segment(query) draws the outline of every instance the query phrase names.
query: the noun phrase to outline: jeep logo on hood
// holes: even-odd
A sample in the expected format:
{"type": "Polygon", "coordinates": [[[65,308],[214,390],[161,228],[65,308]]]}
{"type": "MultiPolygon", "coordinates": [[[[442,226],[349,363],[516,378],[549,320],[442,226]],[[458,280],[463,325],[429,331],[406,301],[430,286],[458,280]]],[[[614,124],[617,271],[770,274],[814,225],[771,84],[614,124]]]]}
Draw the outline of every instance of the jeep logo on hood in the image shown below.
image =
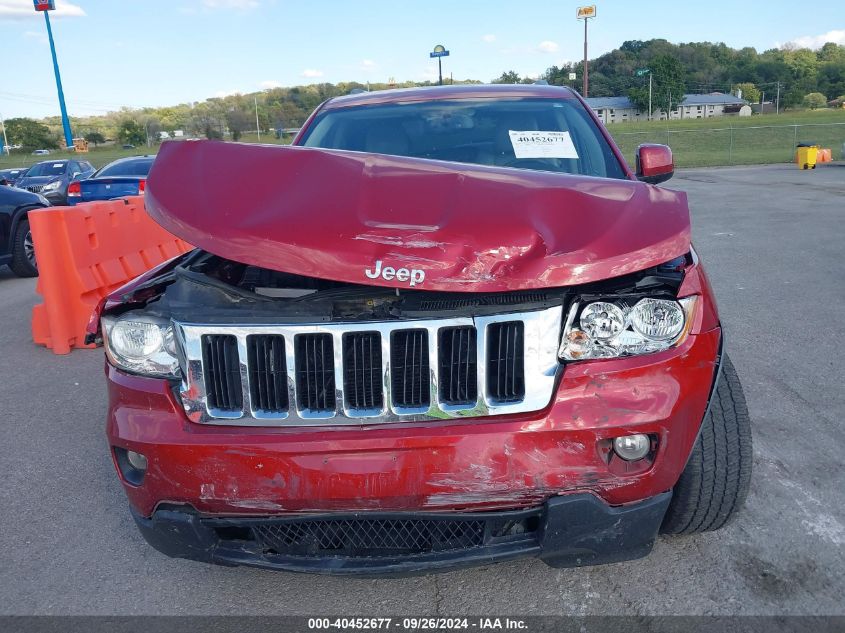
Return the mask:
{"type": "Polygon", "coordinates": [[[395,280],[401,282],[408,282],[411,287],[422,283],[425,279],[425,271],[417,269],[400,268],[396,269],[390,266],[383,266],[381,260],[376,260],[374,269],[365,269],[366,276],[371,279],[376,279],[380,277],[386,281],[390,281],[395,280]]]}

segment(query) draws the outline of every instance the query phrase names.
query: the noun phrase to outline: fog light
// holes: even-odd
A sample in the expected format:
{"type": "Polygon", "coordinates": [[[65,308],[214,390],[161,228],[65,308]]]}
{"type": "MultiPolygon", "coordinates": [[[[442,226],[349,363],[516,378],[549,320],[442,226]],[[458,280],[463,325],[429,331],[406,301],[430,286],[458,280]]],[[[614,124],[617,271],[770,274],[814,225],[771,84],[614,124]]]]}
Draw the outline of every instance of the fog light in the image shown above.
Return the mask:
{"type": "Polygon", "coordinates": [[[629,461],[635,461],[644,458],[649,452],[651,443],[648,435],[644,434],[632,434],[634,435],[623,436],[615,438],[613,442],[613,448],[617,455],[624,460],[629,461]]]}
{"type": "Polygon", "coordinates": [[[129,450],[128,449],[126,453],[129,464],[134,468],[140,471],[145,471],[148,465],[147,458],[142,454],[129,450]]]}

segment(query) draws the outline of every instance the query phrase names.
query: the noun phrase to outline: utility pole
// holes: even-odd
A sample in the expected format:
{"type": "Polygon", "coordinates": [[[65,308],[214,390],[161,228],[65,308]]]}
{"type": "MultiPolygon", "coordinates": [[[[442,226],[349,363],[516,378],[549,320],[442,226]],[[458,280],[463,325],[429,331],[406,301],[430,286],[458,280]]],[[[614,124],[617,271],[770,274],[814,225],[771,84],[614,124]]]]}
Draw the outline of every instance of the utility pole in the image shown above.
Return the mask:
{"type": "Polygon", "coordinates": [[[258,112],[257,97],[258,96],[254,96],[255,111],[256,121],[256,126],[258,138],[259,143],[260,141],[260,128],[258,112]]]}
{"type": "Polygon", "coordinates": [[[588,54],[588,20],[596,17],[596,5],[578,7],[576,15],[576,19],[584,19],[584,53],[583,84],[582,97],[588,97],[589,83],[588,54]]]}
{"type": "Polygon", "coordinates": [[[0,113],[0,124],[3,128],[3,147],[1,152],[0,150],[0,154],[4,154],[9,155],[10,153],[6,132],[6,128],[4,119],[0,113]]]}
{"type": "Polygon", "coordinates": [[[649,72],[649,121],[653,120],[652,119],[652,79],[653,73],[649,72]]]}
{"type": "Polygon", "coordinates": [[[780,83],[778,80],[777,85],[776,108],[776,115],[780,114],[779,113],[779,101],[780,87],[780,83]]]}

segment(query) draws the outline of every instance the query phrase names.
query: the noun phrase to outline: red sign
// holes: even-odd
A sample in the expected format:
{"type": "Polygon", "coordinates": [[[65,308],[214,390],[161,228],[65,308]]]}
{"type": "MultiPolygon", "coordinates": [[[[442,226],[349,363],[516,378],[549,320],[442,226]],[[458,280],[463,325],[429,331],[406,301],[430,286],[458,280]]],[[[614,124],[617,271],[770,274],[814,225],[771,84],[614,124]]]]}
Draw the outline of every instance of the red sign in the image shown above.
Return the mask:
{"type": "Polygon", "coordinates": [[[36,11],[47,11],[55,9],[55,0],[34,0],[34,6],[36,11]]]}

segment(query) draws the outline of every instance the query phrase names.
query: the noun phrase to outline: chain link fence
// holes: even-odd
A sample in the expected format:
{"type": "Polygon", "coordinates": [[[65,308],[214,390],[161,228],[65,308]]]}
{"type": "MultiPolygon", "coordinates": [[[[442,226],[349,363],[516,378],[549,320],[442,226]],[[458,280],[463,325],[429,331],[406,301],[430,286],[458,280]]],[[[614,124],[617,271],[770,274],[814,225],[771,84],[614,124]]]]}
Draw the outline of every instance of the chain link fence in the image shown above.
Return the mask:
{"type": "Polygon", "coordinates": [[[841,153],[845,151],[845,123],[803,124],[773,126],[751,126],[698,129],[667,129],[642,132],[625,132],[619,129],[625,123],[607,125],[608,129],[629,163],[633,167],[636,147],[643,143],[667,144],[671,147],[677,167],[690,167],[778,163],[793,161],[796,146],[800,143],[808,143],[831,149],[834,159],[844,158],[841,153]]]}

